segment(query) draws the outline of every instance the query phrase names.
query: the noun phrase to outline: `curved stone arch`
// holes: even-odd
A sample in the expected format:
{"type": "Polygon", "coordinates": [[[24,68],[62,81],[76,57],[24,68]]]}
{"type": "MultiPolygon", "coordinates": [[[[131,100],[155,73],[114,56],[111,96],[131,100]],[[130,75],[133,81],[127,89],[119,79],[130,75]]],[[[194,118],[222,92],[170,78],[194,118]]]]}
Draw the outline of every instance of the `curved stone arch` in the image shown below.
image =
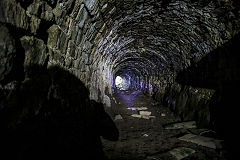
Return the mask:
{"type": "MultiPolygon", "coordinates": [[[[19,39],[27,33],[28,39],[34,39],[34,41],[42,41],[47,48],[46,57],[48,66],[55,65],[59,65],[70,71],[86,84],[92,94],[103,94],[95,97],[104,97],[105,92],[105,88],[111,88],[111,83],[113,75],[113,68],[118,58],[128,55],[124,53],[130,53],[139,52],[143,49],[150,55],[158,57],[153,60],[149,59],[144,62],[158,66],[158,71],[151,76],[154,81],[161,81],[158,76],[163,75],[167,79],[170,77],[174,78],[175,73],[191,65],[191,61],[196,62],[211,51],[226,42],[239,32],[239,6],[233,6],[231,0],[220,3],[213,0],[203,4],[200,0],[186,2],[182,0],[168,2],[147,0],[139,2],[135,1],[109,0],[111,1],[99,0],[77,0],[61,1],[57,0],[52,3],[49,1],[42,1],[39,3],[32,1],[26,4],[19,3],[15,0],[2,0],[0,5],[2,10],[0,18],[1,23],[9,25],[18,30],[21,35],[15,38],[19,39]]],[[[172,80],[167,82],[172,83],[172,80]]]]}

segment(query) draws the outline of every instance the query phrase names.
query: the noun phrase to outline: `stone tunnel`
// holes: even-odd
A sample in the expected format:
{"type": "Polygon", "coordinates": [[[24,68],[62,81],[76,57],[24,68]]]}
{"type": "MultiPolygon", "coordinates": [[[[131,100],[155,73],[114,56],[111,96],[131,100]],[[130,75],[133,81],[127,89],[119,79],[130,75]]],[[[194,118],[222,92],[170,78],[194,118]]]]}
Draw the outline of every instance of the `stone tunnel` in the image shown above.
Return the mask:
{"type": "Polygon", "coordinates": [[[63,156],[69,157],[78,156],[78,159],[97,159],[91,155],[103,155],[107,159],[123,160],[144,159],[148,160],[159,159],[177,160],[184,159],[231,159],[236,153],[236,141],[239,137],[237,129],[239,100],[240,60],[239,48],[240,36],[240,3],[236,0],[0,0],[0,126],[2,131],[1,140],[6,153],[24,159],[49,159],[66,152],[63,156]],[[62,128],[68,128],[67,132],[73,130],[82,138],[77,139],[75,134],[65,133],[62,128]],[[46,139],[52,143],[42,144],[41,140],[35,139],[46,139]],[[64,136],[68,137],[66,141],[59,143],[64,136]],[[31,150],[31,146],[37,146],[35,150],[31,150]],[[82,125],[87,128],[78,130],[82,125]],[[58,138],[51,134],[60,134],[58,138]],[[86,129],[92,134],[85,134],[86,129]],[[93,118],[100,123],[92,122],[93,118]],[[95,136],[96,131],[99,135],[95,136]]]}

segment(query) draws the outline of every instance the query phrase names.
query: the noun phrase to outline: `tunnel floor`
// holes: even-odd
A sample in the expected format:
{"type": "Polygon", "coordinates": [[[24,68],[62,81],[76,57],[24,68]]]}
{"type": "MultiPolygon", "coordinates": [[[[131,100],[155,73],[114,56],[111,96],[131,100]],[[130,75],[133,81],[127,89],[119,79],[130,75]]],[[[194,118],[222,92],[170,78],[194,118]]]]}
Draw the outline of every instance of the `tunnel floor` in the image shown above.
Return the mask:
{"type": "Polygon", "coordinates": [[[165,126],[176,122],[181,123],[179,118],[175,116],[169,109],[156,102],[150,97],[138,91],[120,91],[114,95],[112,107],[105,108],[106,112],[109,114],[116,124],[120,133],[120,137],[117,143],[102,139],[103,149],[107,158],[111,160],[156,160],[161,159],[172,160],[187,159],[202,160],[211,159],[215,160],[220,159],[225,159],[226,153],[224,147],[218,147],[214,149],[197,144],[181,140],[178,138],[188,134],[201,135],[205,135],[201,133],[207,133],[211,138],[215,138],[213,133],[206,129],[198,128],[166,129],[165,126]],[[146,109],[143,111],[151,112],[151,116],[139,118],[135,116],[140,112],[136,108],[146,109]],[[148,107],[144,108],[141,107],[148,107]]]}

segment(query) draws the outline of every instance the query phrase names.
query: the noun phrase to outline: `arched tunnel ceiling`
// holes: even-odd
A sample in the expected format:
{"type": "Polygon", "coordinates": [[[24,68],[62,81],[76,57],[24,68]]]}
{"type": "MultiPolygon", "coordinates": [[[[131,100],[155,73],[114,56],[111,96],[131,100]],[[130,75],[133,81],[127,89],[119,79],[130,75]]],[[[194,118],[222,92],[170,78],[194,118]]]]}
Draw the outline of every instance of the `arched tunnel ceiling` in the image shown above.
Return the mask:
{"type": "MultiPolygon", "coordinates": [[[[175,75],[180,71],[185,68],[198,61],[207,54],[230,39],[235,33],[231,33],[228,31],[229,27],[226,23],[226,20],[234,19],[233,18],[232,12],[227,13],[234,8],[227,3],[227,1],[208,1],[150,1],[116,1],[115,15],[109,21],[110,24],[105,37],[100,42],[95,52],[96,56],[101,55],[110,68],[110,69],[113,74],[130,70],[137,71],[138,75],[144,77],[156,77],[165,76],[166,80],[169,76],[175,75]],[[224,12],[228,14],[227,18],[221,17],[224,12]]],[[[232,27],[236,29],[237,25],[232,27]]]]}
{"type": "MultiPolygon", "coordinates": [[[[175,75],[183,69],[198,61],[213,50],[229,40],[239,32],[240,20],[239,4],[238,1],[228,0],[214,0],[210,1],[202,0],[45,0],[34,0],[27,2],[24,0],[3,0],[1,3],[0,21],[4,24],[9,24],[21,31],[22,36],[28,36],[20,40],[25,52],[28,53],[29,48],[23,45],[36,45],[29,41],[40,42],[45,45],[45,50],[40,55],[41,63],[47,62],[48,66],[55,65],[60,65],[72,72],[80,79],[81,79],[90,90],[92,99],[105,99],[106,92],[111,93],[111,89],[114,76],[118,73],[131,72],[137,78],[142,78],[143,83],[157,87],[161,87],[167,83],[173,83],[175,75]]],[[[24,65],[28,65],[28,63],[40,63],[25,60],[24,65]]],[[[24,55],[28,58],[31,59],[31,55],[24,55]]]]}
{"type": "MultiPolygon", "coordinates": [[[[141,59],[145,59],[145,62],[152,66],[151,63],[153,63],[157,70],[162,70],[164,67],[176,71],[178,71],[189,66],[191,59],[199,59],[216,47],[224,43],[230,36],[223,32],[227,29],[223,23],[219,25],[219,19],[217,18],[216,7],[213,1],[202,6],[195,2],[195,3],[180,1],[171,2],[169,1],[164,4],[160,0],[159,2],[153,1],[148,1],[149,3],[145,1],[139,2],[125,1],[121,3],[116,1],[118,7],[116,10],[116,18],[114,23],[112,29],[106,37],[108,44],[104,49],[100,48],[97,52],[103,52],[103,57],[111,57],[110,60],[114,66],[122,65],[120,66],[129,65],[128,62],[132,63],[131,59],[134,58],[137,63],[139,59],[139,64],[141,67],[141,59]],[[128,57],[129,61],[125,59],[128,57]],[[107,39],[109,35],[109,40],[107,39]]],[[[148,69],[152,69],[150,66],[148,69]]]]}

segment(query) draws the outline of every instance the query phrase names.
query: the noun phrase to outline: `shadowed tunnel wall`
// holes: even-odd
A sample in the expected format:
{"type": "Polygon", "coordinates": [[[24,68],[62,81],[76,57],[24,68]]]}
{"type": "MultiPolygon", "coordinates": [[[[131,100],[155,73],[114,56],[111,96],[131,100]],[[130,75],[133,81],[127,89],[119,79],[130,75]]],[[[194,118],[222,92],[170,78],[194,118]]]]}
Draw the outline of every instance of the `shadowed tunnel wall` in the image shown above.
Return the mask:
{"type": "Polygon", "coordinates": [[[211,119],[210,120],[210,124],[215,131],[225,139],[229,146],[231,146],[230,150],[236,154],[238,152],[236,148],[237,144],[236,140],[240,131],[234,130],[239,120],[239,114],[237,110],[239,104],[240,76],[240,58],[239,49],[240,35],[238,34],[229,41],[220,47],[213,51],[194,65],[179,73],[177,77],[177,81],[183,85],[189,85],[197,87],[213,89],[216,91],[210,101],[209,106],[211,119]]]}

